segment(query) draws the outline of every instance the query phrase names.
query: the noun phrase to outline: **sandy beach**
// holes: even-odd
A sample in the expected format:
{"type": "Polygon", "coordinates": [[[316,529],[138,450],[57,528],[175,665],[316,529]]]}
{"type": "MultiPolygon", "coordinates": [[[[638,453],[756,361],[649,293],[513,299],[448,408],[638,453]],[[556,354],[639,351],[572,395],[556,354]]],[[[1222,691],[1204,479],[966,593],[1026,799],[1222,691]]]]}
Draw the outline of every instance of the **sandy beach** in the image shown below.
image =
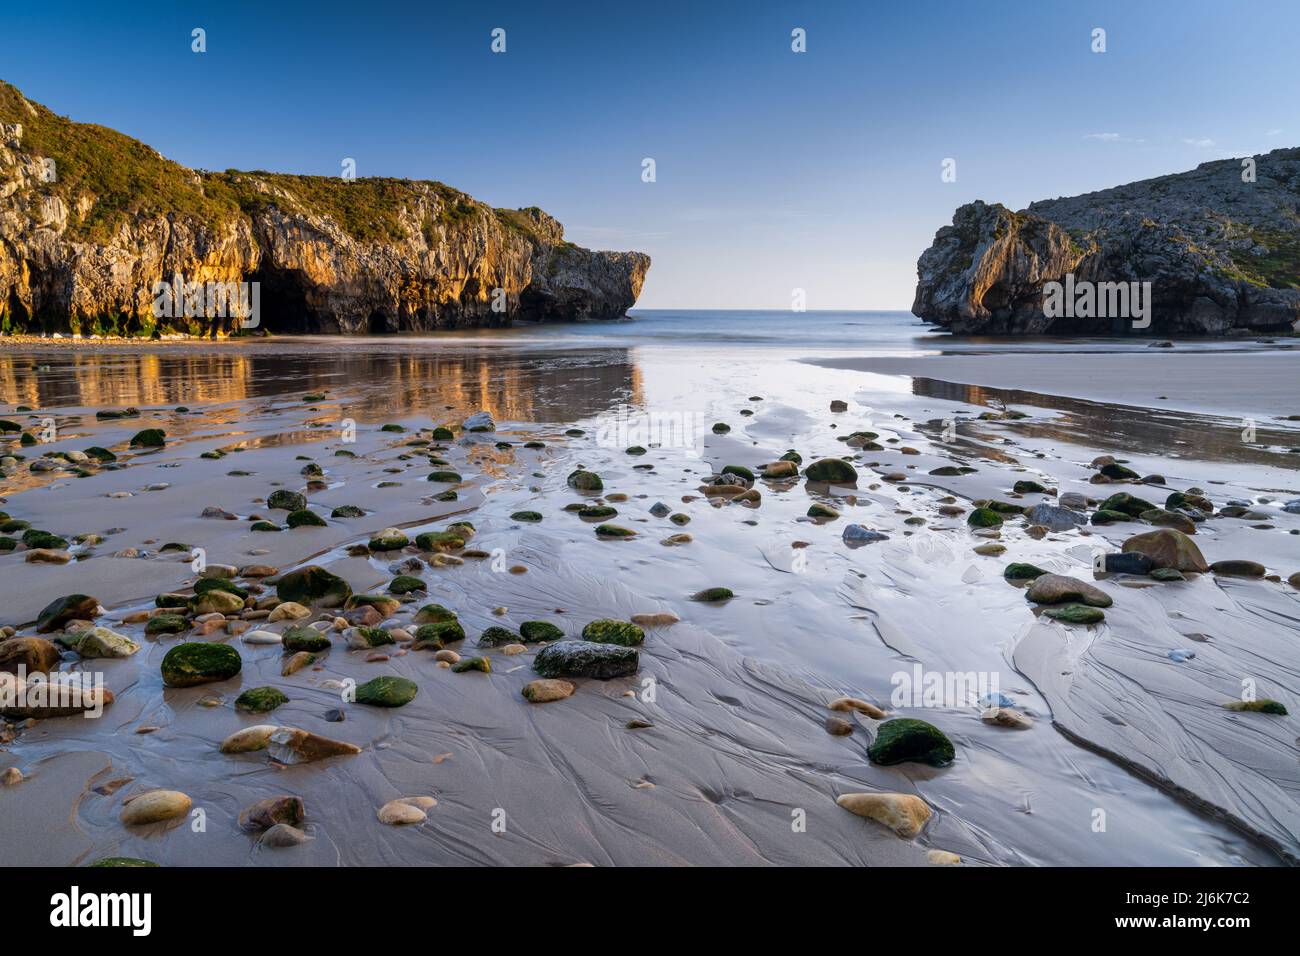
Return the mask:
{"type": "Polygon", "coordinates": [[[1300,629],[1300,508],[1300,427],[1294,350],[1187,347],[1083,355],[1065,350],[920,355],[623,342],[621,326],[602,344],[543,338],[281,339],[137,349],[6,347],[0,355],[0,416],[35,434],[52,418],[55,440],[22,447],[11,432],[1,511],[67,540],[68,563],[29,562],[26,544],[0,555],[5,624],[26,638],[49,603],[72,593],[97,598],[97,624],[141,645],[125,659],[88,658],[64,648],[57,670],[100,673],[114,698],[99,718],[8,719],[0,762],[22,779],[0,790],[0,836],[16,863],[65,866],[124,856],[168,865],[423,864],[775,864],[968,865],[1273,865],[1300,860],[1300,776],[1293,717],[1224,709],[1244,692],[1300,707],[1300,669],[1290,649],[1300,629]],[[1087,523],[1103,499],[1120,492],[1156,503],[1197,487],[1215,506],[1189,535],[1208,561],[1258,561],[1264,577],[1189,572],[1181,582],[1093,570],[1150,522],[1087,523]],[[593,621],[669,614],[645,629],[635,675],[576,679],[567,699],[535,704],[522,696],[547,641],[479,647],[482,632],[546,620],[573,640],[593,621]],[[162,635],[144,632],[162,594],[194,594],[194,548],[212,565],[230,565],[243,605],[162,635]],[[1100,624],[1052,620],[1003,570],[1014,562],[1087,581],[1112,599],[1100,624]],[[303,620],[274,620],[278,577],[309,564],[329,570],[382,609],[310,607],[303,620]],[[919,718],[939,728],[956,750],[947,766],[875,763],[868,752],[886,718],[919,718]],[[273,749],[221,753],[231,733],[263,725],[296,728],[359,747],[359,753],[289,764],[273,749]],[[896,701],[902,674],[983,675],[1023,723],[998,723],[977,698],[896,701]],[[730,465],[760,473],[794,448],[804,464],[848,455],[857,483],[755,477],[741,501],[707,484],[730,465]],[[185,688],[163,683],[163,657],[181,642],[223,643],[238,653],[238,675],[185,688]],[[914,839],[846,810],[835,799],[854,792],[918,796],[932,814],[914,839]],[[997,526],[971,528],[976,501],[1055,506],[1068,494],[1087,496],[1084,524],[1048,531],[1008,509],[997,526]],[[300,796],[306,809],[292,846],[281,846],[238,821],[258,800],[300,796]],[[330,646],[298,671],[284,675],[285,649],[247,637],[320,621],[330,646]],[[125,799],[155,789],[181,791],[192,806],[163,823],[124,825],[125,799]],[[409,679],[419,690],[408,704],[385,708],[347,700],[347,689],[384,675],[409,679]],[[451,609],[466,633],[440,653],[413,640],[426,604],[451,609]],[[323,524],[289,528],[273,492],[300,492],[323,524]],[[381,822],[379,810],[397,799],[422,797],[425,817],[406,826],[381,822]],[[463,521],[474,527],[463,547],[430,551],[415,540],[463,521]],[[243,691],[277,687],[288,701],[260,715],[234,706],[243,691]],[[1096,483],[1095,459],[1109,454],[1146,481],[1096,483]],[[885,711],[881,719],[828,706],[846,695],[885,711]],[[602,492],[575,490],[569,478],[578,469],[601,475],[602,492]],[[114,452],[112,463],[56,457],[95,446],[114,452]],[[395,643],[357,647],[366,626],[387,629],[395,643]],[[163,429],[162,448],[130,448],[133,435],[163,429]],[[387,550],[373,541],[394,527],[411,543],[387,550]],[[565,506],[603,506],[616,513],[585,519],[565,506]],[[421,589],[390,595],[396,577],[418,577],[421,589]],[[480,411],[494,419],[492,432],[463,428],[480,411]],[[884,536],[865,544],[844,531],[852,524],[884,536]],[[708,588],[729,588],[728,600],[692,600],[708,588]],[[441,665],[485,658],[490,672],[441,665]],[[633,533],[615,538],[595,531],[609,523],[633,533]],[[1054,493],[1011,490],[1029,480],[1054,493]]]}

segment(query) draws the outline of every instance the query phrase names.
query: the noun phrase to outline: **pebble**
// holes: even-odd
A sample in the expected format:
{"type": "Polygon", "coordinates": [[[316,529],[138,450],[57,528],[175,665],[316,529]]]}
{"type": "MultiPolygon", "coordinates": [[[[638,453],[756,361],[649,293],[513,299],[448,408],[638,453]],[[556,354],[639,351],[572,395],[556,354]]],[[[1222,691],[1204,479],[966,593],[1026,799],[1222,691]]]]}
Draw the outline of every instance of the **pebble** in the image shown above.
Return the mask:
{"type": "Polygon", "coordinates": [[[871,819],[888,827],[901,837],[908,839],[915,837],[933,813],[924,801],[914,795],[894,793],[850,793],[839,796],[836,801],[839,806],[857,815],[871,819]]]}
{"type": "Polygon", "coordinates": [[[265,831],[259,841],[260,845],[278,849],[296,846],[314,839],[302,830],[287,823],[278,823],[265,831]]]}
{"type": "Polygon", "coordinates": [[[629,618],[631,622],[643,627],[668,626],[679,622],[680,618],[672,612],[636,613],[629,618]]]}
{"type": "Polygon", "coordinates": [[[242,636],[243,641],[248,644],[257,645],[276,645],[281,644],[283,639],[282,635],[270,631],[262,630],[254,630],[250,631],[246,631],[242,636]]]}
{"type": "Polygon", "coordinates": [[[427,818],[426,810],[437,803],[431,797],[414,797],[412,798],[401,798],[388,802],[378,809],[377,815],[380,822],[389,825],[410,825],[424,822],[427,818]]]}
{"type": "Polygon", "coordinates": [[[183,792],[172,790],[151,790],[130,798],[121,811],[120,818],[122,823],[129,826],[144,825],[163,821],[185,815],[193,804],[191,798],[183,792]]]}
{"type": "Polygon", "coordinates": [[[575,685],[569,681],[561,679],[536,679],[531,681],[522,688],[522,695],[529,701],[535,703],[545,703],[565,699],[574,693],[575,685]]]}
{"type": "Polygon", "coordinates": [[[830,710],[840,712],[856,712],[873,719],[880,720],[887,716],[885,711],[873,704],[861,699],[847,696],[835,699],[828,705],[830,710]]]}
{"type": "Polygon", "coordinates": [[[5,770],[2,777],[0,777],[0,784],[7,787],[16,785],[24,780],[24,776],[19,768],[11,766],[5,770]]]}

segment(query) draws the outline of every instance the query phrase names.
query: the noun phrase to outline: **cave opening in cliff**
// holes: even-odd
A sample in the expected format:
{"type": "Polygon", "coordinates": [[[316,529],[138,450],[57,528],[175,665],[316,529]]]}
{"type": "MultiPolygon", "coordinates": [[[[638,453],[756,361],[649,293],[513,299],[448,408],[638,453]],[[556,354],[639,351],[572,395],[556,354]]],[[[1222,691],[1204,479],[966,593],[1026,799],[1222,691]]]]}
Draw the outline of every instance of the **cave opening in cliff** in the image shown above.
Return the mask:
{"type": "Polygon", "coordinates": [[[258,329],[265,332],[304,333],[327,331],[321,327],[309,306],[304,287],[301,281],[294,273],[273,269],[260,268],[250,275],[249,282],[260,283],[260,312],[258,329]]]}
{"type": "Polygon", "coordinates": [[[387,316],[381,310],[376,310],[371,313],[367,321],[367,333],[373,335],[380,335],[388,333],[390,330],[387,316]]]}

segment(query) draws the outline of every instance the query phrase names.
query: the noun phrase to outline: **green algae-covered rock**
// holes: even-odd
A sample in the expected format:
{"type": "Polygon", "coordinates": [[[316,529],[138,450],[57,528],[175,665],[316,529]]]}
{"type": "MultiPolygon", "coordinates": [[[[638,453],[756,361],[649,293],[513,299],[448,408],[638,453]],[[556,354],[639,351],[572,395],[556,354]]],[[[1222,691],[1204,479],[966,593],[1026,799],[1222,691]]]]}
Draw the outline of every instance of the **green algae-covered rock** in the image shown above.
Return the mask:
{"type": "Polygon", "coordinates": [[[292,512],[287,516],[285,524],[290,528],[307,527],[322,527],[327,525],[326,521],[316,513],[309,510],[305,509],[292,512]]]}
{"type": "Polygon", "coordinates": [[[152,447],[157,448],[165,446],[165,433],[162,429],[152,428],[139,431],[130,441],[130,447],[152,447]]]}
{"type": "Polygon", "coordinates": [[[162,614],[151,617],[146,623],[144,631],[146,635],[152,635],[174,633],[178,633],[187,629],[188,625],[185,618],[179,615],[169,614],[162,614]]]}
{"type": "Polygon", "coordinates": [[[578,469],[569,474],[566,480],[569,487],[583,492],[602,492],[604,487],[602,480],[598,474],[581,469],[578,469]]]}
{"type": "Polygon", "coordinates": [[[466,637],[462,624],[455,620],[447,620],[439,622],[423,624],[418,627],[415,633],[415,649],[429,648],[440,649],[447,644],[462,640],[466,637]]]}
{"type": "Polygon", "coordinates": [[[1162,582],[1168,582],[1185,581],[1186,579],[1183,573],[1173,568],[1156,568],[1149,573],[1149,577],[1154,580],[1162,582]]]}
{"type": "Polygon", "coordinates": [[[0,552],[9,552],[15,550],[19,542],[17,539],[10,537],[0,537],[0,552]]]}
{"type": "Polygon", "coordinates": [[[549,642],[564,639],[564,633],[558,626],[546,621],[525,621],[520,626],[520,633],[524,643],[549,642]]]}
{"type": "Polygon", "coordinates": [[[304,625],[293,625],[282,634],[282,647],[287,652],[293,652],[304,651],[313,653],[330,649],[332,642],[328,635],[318,629],[304,625]]]}
{"type": "Polygon", "coordinates": [[[995,511],[986,507],[980,507],[972,510],[967,517],[967,524],[973,527],[997,527],[1003,523],[1002,517],[995,511]]]}
{"type": "Polygon", "coordinates": [[[23,544],[29,549],[45,549],[62,550],[68,547],[67,539],[44,530],[31,529],[24,532],[21,537],[23,544]]]}
{"type": "MultiPolygon", "coordinates": [[[[194,594],[201,594],[214,590],[228,592],[237,596],[242,600],[248,597],[249,591],[227,579],[219,578],[200,578],[194,585],[194,594]]],[[[165,605],[159,603],[160,607],[165,605]]]]}
{"type": "Polygon", "coordinates": [[[713,425],[711,430],[715,434],[726,434],[731,431],[731,427],[727,423],[718,422],[713,425]]]}
{"type": "Polygon", "coordinates": [[[86,455],[102,463],[109,463],[117,460],[117,456],[108,449],[98,446],[92,446],[84,450],[86,455]]]}
{"type": "Polygon", "coordinates": [[[188,609],[195,616],[217,613],[229,615],[238,613],[244,607],[244,600],[237,594],[219,589],[211,589],[195,594],[188,603],[188,609]]]}
{"type": "Polygon", "coordinates": [[[169,650],[164,657],[160,668],[164,683],[168,686],[180,688],[229,679],[240,672],[242,664],[238,651],[229,645],[217,643],[188,642],[179,644],[169,650]]]}
{"type": "Polygon", "coordinates": [[[846,484],[855,484],[858,476],[856,470],[852,464],[842,459],[834,458],[826,458],[815,461],[804,470],[804,474],[807,480],[831,483],[846,484]]]}
{"type": "Polygon", "coordinates": [[[46,633],[60,628],[70,620],[88,620],[94,617],[99,603],[97,598],[83,594],[70,594],[56,599],[48,604],[39,614],[37,620],[37,633],[46,633]]]}
{"type": "Polygon", "coordinates": [[[159,867],[160,865],[154,862],[138,858],[122,857],[104,857],[92,863],[88,867],[101,868],[128,868],[151,867],[159,867]]]}
{"type": "Polygon", "coordinates": [[[363,509],[353,505],[343,505],[333,509],[331,513],[331,518],[349,518],[364,517],[366,513],[363,509]]]}
{"type": "Polygon", "coordinates": [[[583,628],[582,637],[584,641],[606,644],[613,644],[629,647],[641,644],[644,639],[644,631],[639,626],[627,621],[604,619],[590,622],[583,628]]]}
{"type": "Polygon", "coordinates": [[[247,690],[240,694],[235,702],[236,708],[250,713],[267,713],[288,702],[289,697],[277,688],[265,686],[247,690]]]}
{"type": "Polygon", "coordinates": [[[631,456],[638,456],[646,454],[647,450],[641,446],[631,446],[625,449],[625,453],[631,456]]]}
{"type": "Polygon", "coordinates": [[[437,441],[449,441],[454,440],[455,436],[453,430],[444,426],[438,426],[433,429],[432,434],[432,438],[437,441]]]}
{"type": "Polygon", "coordinates": [[[445,483],[460,483],[463,479],[460,474],[449,470],[439,470],[430,473],[425,480],[432,482],[445,483]]]}
{"type": "Polygon", "coordinates": [[[280,532],[284,529],[274,523],[266,520],[259,520],[254,522],[250,526],[250,530],[254,532],[267,532],[271,533],[280,532]]]}
{"type": "Polygon", "coordinates": [[[386,528],[371,538],[368,544],[369,550],[378,552],[399,550],[406,547],[410,542],[408,536],[398,528],[386,528]]]}
{"type": "Polygon", "coordinates": [[[721,587],[714,587],[699,591],[691,595],[691,600],[708,603],[725,601],[734,597],[734,593],[729,588],[721,587]]]}
{"type": "Polygon", "coordinates": [[[595,528],[595,533],[598,537],[609,538],[628,538],[636,536],[636,531],[625,527],[609,524],[601,524],[595,528]]]}
{"type": "Polygon", "coordinates": [[[1046,487],[1036,481],[1028,480],[1018,480],[1013,486],[1013,491],[1020,494],[1026,494],[1035,493],[1042,494],[1048,491],[1046,487]]]}
{"type": "Polygon", "coordinates": [[[604,519],[616,516],[618,512],[616,508],[606,505],[593,505],[589,506],[579,506],[576,510],[579,517],[589,519],[604,519]]]}
{"type": "Polygon", "coordinates": [[[639,667],[639,653],[635,647],[582,640],[565,640],[548,645],[539,652],[533,662],[534,670],[543,677],[585,677],[605,680],[635,674],[639,667]]]}
{"type": "Polygon", "coordinates": [[[1115,510],[1100,509],[1091,516],[1091,523],[1095,525],[1102,525],[1130,521],[1135,519],[1124,512],[1115,510]]]}
{"type": "Polygon", "coordinates": [[[303,494],[286,489],[280,489],[273,492],[267,499],[266,503],[268,508],[275,510],[283,510],[294,512],[305,510],[307,506],[307,499],[303,494]]]}
{"type": "Polygon", "coordinates": [[[1288,712],[1285,706],[1276,700],[1264,698],[1252,701],[1232,701],[1221,705],[1226,709],[1233,711],[1263,713],[1278,716],[1288,716],[1288,712]]]}
{"type": "Polygon", "coordinates": [[[1124,481],[1136,481],[1140,477],[1137,473],[1126,467],[1117,463],[1112,462],[1102,466],[1099,470],[1101,474],[1113,480],[1124,481]]]}
{"type": "Polygon", "coordinates": [[[356,703],[385,707],[400,707],[414,699],[418,692],[418,685],[413,681],[402,677],[389,675],[375,678],[356,687],[356,703]]]}
{"type": "Polygon", "coordinates": [[[425,532],[417,535],[415,543],[420,550],[429,551],[450,551],[464,548],[466,540],[463,536],[449,530],[438,532],[425,532]]]}
{"type": "Polygon", "coordinates": [[[1099,511],[1111,511],[1120,512],[1131,517],[1140,517],[1144,512],[1160,510],[1155,504],[1125,492],[1121,492],[1110,496],[1099,506],[1099,511]]]}
{"type": "Polygon", "coordinates": [[[106,627],[94,627],[71,635],[65,634],[57,638],[57,642],[77,652],[82,658],[126,658],[139,651],[140,646],[137,642],[106,627]]]}
{"type": "Polygon", "coordinates": [[[427,590],[427,586],[422,579],[409,575],[398,575],[388,585],[389,592],[393,594],[405,594],[420,591],[427,590]]]}
{"type": "Polygon", "coordinates": [[[395,640],[389,631],[382,627],[364,626],[358,626],[354,630],[350,643],[353,647],[370,648],[395,644],[395,640]]]}
{"type": "Polygon", "coordinates": [[[526,522],[541,522],[544,518],[539,512],[533,511],[518,511],[511,514],[511,520],[526,522]]]}
{"type": "Polygon", "coordinates": [[[1099,623],[1104,620],[1104,613],[1101,609],[1077,603],[1070,603],[1048,608],[1043,612],[1045,616],[1065,623],[1078,624],[1092,624],[1099,623]]]}
{"type": "Polygon", "coordinates": [[[836,519],[840,517],[840,513],[833,508],[821,503],[813,503],[809,508],[806,514],[809,518],[831,520],[836,519]]]}
{"type": "Polygon", "coordinates": [[[516,643],[522,643],[520,636],[504,627],[492,626],[482,632],[477,642],[480,646],[493,647],[516,643]]]}
{"type": "Polygon", "coordinates": [[[734,474],[751,482],[755,480],[755,476],[752,470],[746,467],[732,464],[722,468],[720,474],[734,474]]]}
{"type": "Polygon", "coordinates": [[[489,658],[479,656],[475,657],[463,658],[452,665],[451,670],[456,673],[462,673],[470,671],[477,671],[485,673],[491,673],[491,663],[489,658]]]}
{"type": "Polygon", "coordinates": [[[955,755],[954,747],[945,734],[936,727],[924,721],[912,718],[894,718],[879,725],[876,736],[867,753],[873,762],[883,765],[890,765],[906,762],[917,762],[940,766],[950,763],[955,755]]]}
{"type": "Polygon", "coordinates": [[[277,597],[282,601],[293,602],[308,606],[314,603],[326,608],[341,606],[353,592],[344,579],[318,566],[310,565],[282,575],[276,585],[277,597]]]}
{"type": "Polygon", "coordinates": [[[1043,569],[1028,563],[1011,563],[1004,569],[1004,577],[1008,580],[1031,580],[1048,573],[1043,569]]]}
{"type": "Polygon", "coordinates": [[[415,623],[419,624],[430,623],[439,623],[457,620],[457,614],[440,604],[426,604],[418,610],[414,618],[415,623]]]}

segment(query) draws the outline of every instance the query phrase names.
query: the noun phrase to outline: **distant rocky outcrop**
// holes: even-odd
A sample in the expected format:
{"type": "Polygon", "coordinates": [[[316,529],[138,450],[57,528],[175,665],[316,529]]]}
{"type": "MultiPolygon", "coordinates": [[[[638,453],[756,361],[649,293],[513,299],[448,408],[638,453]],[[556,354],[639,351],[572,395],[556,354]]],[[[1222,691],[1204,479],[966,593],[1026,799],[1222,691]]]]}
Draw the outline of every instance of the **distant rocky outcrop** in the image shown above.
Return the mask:
{"type": "Polygon", "coordinates": [[[1244,159],[1207,162],[1193,170],[1074,197],[1036,202],[1020,212],[979,201],[961,206],[918,261],[918,284],[912,313],[953,332],[967,334],[1135,334],[1134,323],[1125,317],[1048,316],[1044,310],[1044,285],[1073,276],[1073,283],[1151,283],[1151,322],[1137,334],[1241,334],[1290,331],[1300,322],[1300,149],[1292,147],[1253,157],[1255,181],[1243,181],[1244,159]]]}
{"type": "Polygon", "coordinates": [[[185,308],[186,297],[243,282],[258,290],[258,330],[360,334],[508,324],[510,320],[575,320],[619,318],[636,302],[651,260],[640,252],[593,252],[565,241],[561,224],[538,208],[497,210],[441,183],[395,179],[354,179],[257,172],[200,172],[169,161],[144,144],[105,127],[75,123],[29,101],[15,88],[0,81],[0,331],[146,335],[159,332],[230,333],[243,325],[238,309],[185,308]],[[190,292],[160,302],[160,281],[190,292]]]}

